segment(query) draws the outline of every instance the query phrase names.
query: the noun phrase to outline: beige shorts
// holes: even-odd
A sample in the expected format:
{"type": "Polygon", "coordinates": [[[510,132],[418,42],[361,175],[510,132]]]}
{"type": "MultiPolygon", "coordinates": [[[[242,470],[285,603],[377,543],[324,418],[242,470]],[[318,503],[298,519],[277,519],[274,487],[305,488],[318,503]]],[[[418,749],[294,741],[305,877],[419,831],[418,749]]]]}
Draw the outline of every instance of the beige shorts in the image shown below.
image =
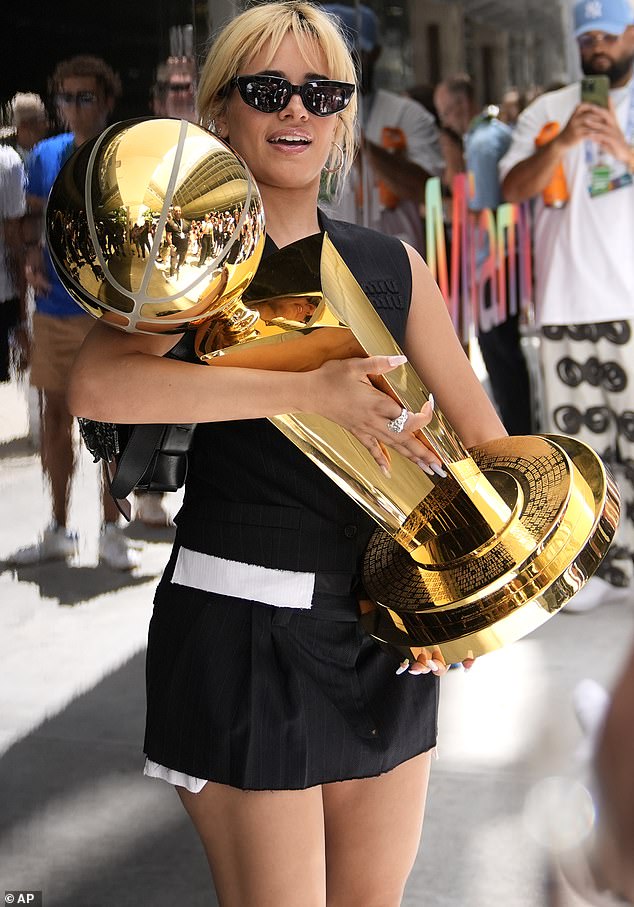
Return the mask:
{"type": "Polygon", "coordinates": [[[53,393],[66,393],[70,370],[85,337],[96,322],[88,315],[80,315],[68,317],[58,317],[36,312],[33,316],[33,333],[31,349],[31,366],[30,379],[31,385],[39,389],[53,393]]]}

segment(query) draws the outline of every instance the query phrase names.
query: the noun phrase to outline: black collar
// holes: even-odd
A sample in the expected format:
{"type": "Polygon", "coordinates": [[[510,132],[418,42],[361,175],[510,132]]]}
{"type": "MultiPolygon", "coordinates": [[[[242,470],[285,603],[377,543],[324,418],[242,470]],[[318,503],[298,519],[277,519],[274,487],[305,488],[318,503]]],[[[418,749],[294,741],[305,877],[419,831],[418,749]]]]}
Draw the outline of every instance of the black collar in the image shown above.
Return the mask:
{"type": "MultiPolygon", "coordinates": [[[[326,216],[322,210],[318,208],[317,212],[319,225],[321,233],[327,232],[331,232],[331,220],[326,216]]],[[[263,254],[263,258],[279,250],[277,246],[270,236],[266,233],[263,254]]]]}

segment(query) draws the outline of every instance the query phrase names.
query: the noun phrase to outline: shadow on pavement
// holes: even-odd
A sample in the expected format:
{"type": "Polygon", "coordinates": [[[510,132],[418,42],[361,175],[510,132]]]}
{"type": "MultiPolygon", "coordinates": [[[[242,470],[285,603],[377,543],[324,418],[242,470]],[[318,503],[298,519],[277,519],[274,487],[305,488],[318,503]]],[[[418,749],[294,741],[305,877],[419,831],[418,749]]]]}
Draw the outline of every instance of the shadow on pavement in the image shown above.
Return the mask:
{"type": "Polygon", "coordinates": [[[159,542],[163,542],[171,544],[174,540],[176,529],[175,525],[165,526],[155,526],[149,525],[138,520],[133,520],[124,527],[124,534],[132,539],[155,543],[159,542]]]}
{"type": "Polygon", "coordinates": [[[11,747],[0,759],[3,807],[0,813],[0,871],[7,889],[41,889],[46,907],[123,907],[187,905],[191,907],[217,907],[207,864],[199,840],[173,789],[165,783],[143,777],[144,655],[142,651],[11,747]]]}
{"type": "Polygon", "coordinates": [[[11,439],[0,443],[0,459],[5,459],[17,457],[30,457],[37,453],[35,448],[29,438],[26,436],[11,439]]]}
{"type": "Polygon", "coordinates": [[[8,571],[14,573],[19,582],[35,583],[39,588],[41,598],[56,599],[60,605],[74,606],[87,602],[96,597],[122,589],[147,583],[155,574],[138,574],[113,570],[105,566],[98,565],[94,567],[74,567],[58,561],[40,565],[16,568],[6,562],[0,561],[0,574],[8,571]]]}

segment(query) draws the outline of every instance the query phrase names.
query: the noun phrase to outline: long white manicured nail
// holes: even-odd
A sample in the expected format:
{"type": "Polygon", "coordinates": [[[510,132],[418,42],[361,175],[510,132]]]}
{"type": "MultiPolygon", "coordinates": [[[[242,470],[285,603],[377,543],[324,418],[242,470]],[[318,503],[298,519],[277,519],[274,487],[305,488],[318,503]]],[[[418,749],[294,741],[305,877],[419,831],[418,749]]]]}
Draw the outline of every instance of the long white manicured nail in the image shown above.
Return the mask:
{"type": "Polygon", "coordinates": [[[429,667],[432,671],[436,672],[438,671],[440,666],[434,661],[430,659],[427,662],[427,667],[429,667]]]}
{"type": "Polygon", "coordinates": [[[409,671],[410,674],[427,674],[431,672],[430,668],[426,666],[421,666],[420,663],[416,663],[415,667],[418,668],[415,670],[413,666],[409,671]]]}
{"type": "Polygon", "coordinates": [[[432,410],[433,411],[435,407],[435,401],[433,393],[430,392],[428,398],[428,403],[429,403],[432,410]]]}
{"type": "Polygon", "coordinates": [[[423,460],[418,460],[417,465],[426,473],[431,476],[435,474],[431,467],[423,460]]]}
{"type": "Polygon", "coordinates": [[[388,361],[391,366],[397,366],[405,364],[407,361],[407,357],[402,355],[398,356],[389,356],[388,361]]]}
{"type": "Polygon", "coordinates": [[[447,477],[447,473],[440,465],[436,463],[432,463],[430,466],[433,472],[440,477],[443,478],[447,477]]]}
{"type": "Polygon", "coordinates": [[[405,659],[399,666],[399,668],[395,671],[396,675],[399,675],[403,673],[408,670],[410,664],[409,660],[405,659]]]}

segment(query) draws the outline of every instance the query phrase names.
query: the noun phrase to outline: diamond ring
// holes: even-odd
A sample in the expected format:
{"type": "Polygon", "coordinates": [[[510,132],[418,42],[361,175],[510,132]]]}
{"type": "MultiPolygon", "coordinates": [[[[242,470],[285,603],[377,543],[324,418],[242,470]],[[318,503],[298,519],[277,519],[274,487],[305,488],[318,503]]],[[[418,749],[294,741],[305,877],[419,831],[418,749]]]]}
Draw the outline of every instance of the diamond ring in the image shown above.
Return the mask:
{"type": "Polygon", "coordinates": [[[407,408],[402,408],[400,415],[395,419],[388,421],[387,426],[388,430],[395,433],[401,433],[404,429],[409,414],[407,408]]]}

